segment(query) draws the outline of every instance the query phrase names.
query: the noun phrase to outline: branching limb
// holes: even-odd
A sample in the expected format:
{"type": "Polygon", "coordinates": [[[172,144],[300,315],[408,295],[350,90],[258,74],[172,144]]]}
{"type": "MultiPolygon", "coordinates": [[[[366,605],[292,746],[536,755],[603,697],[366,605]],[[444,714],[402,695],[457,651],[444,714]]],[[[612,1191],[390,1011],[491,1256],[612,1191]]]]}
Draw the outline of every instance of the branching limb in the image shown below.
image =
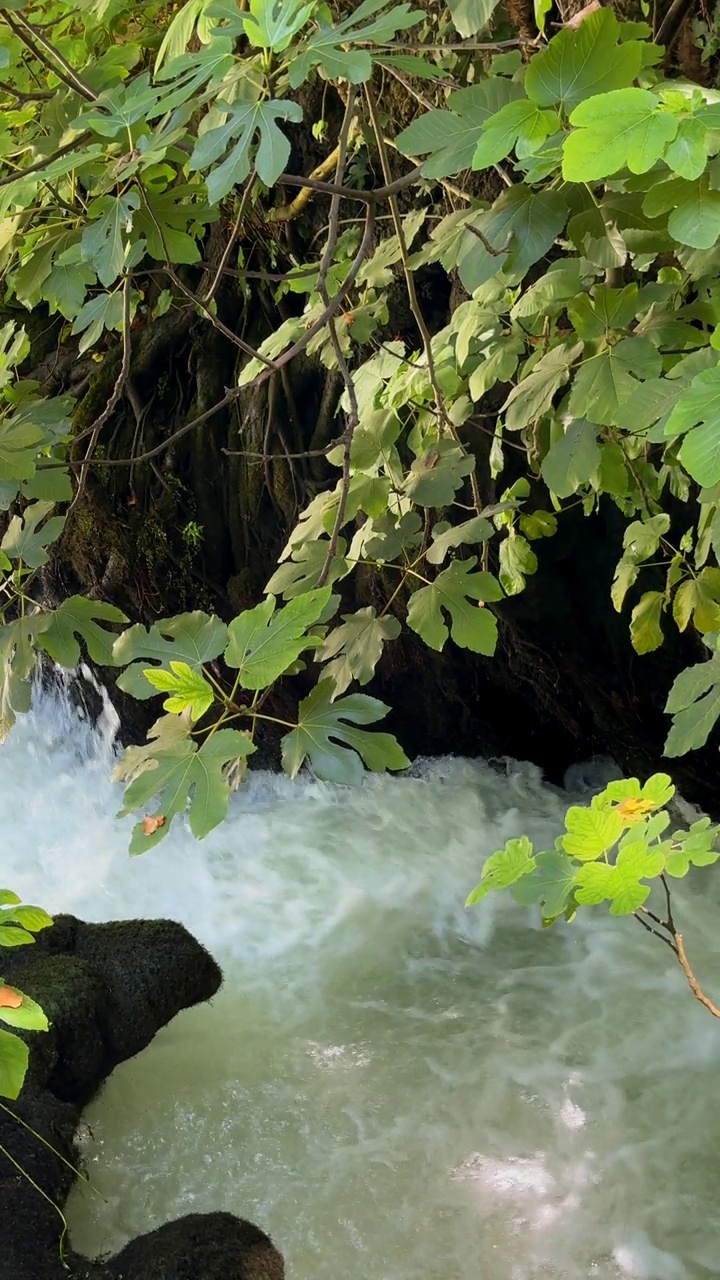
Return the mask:
{"type": "Polygon", "coordinates": [[[64,57],[46,38],[39,29],[29,22],[17,11],[11,13],[6,9],[0,8],[0,15],[10,29],[45,67],[69,88],[90,102],[96,101],[98,95],[88,86],[64,57]]]}
{"type": "MultiPolygon", "coordinates": [[[[428,369],[428,373],[439,415],[440,431],[447,430],[462,448],[455,424],[450,419],[437,375],[432,346],[432,339],[418,302],[413,273],[409,266],[409,256],[396,196],[393,192],[388,198],[396,235],[398,239],[410,308],[420,333],[428,369]]],[[[375,99],[370,87],[366,84],[365,93],[370,117],[380,157],[387,190],[392,186],[388,156],[375,99]]],[[[474,468],[470,476],[470,481],[474,505],[479,515],[483,507],[477,478],[474,468]]]]}
{"type": "Polygon", "coordinates": [[[122,332],[123,352],[121,367],[111,394],[105,407],[87,431],[90,437],[87,449],[81,465],[76,492],[68,510],[68,516],[80,501],[86,484],[89,464],[92,458],[101,430],[112,414],[119,401],[130,373],[131,353],[131,275],[129,271],[125,277],[123,285],[123,328],[122,332]]]}
{"type": "MultiPolygon", "coordinates": [[[[359,420],[359,410],[354,382],[340,343],[334,315],[328,321],[331,344],[343,379],[350,409],[343,438],[343,459],[340,498],[324,564],[318,580],[318,587],[326,584],[336,552],[340,533],[344,520],[351,477],[350,468],[350,459],[353,436],[359,420]]],[[[341,195],[335,194],[331,200],[327,241],[319,269],[317,287],[319,294],[327,310],[330,303],[327,287],[327,274],[332,263],[339,235],[339,218],[341,195]]],[[[348,94],[343,122],[337,149],[335,184],[340,186],[344,172],[348,145],[352,130],[356,125],[355,119],[356,89],[351,87],[348,94]]]]}
{"type": "Polygon", "coordinates": [[[366,191],[295,175],[281,174],[277,180],[277,185],[307,187],[312,190],[331,195],[339,195],[349,200],[372,205],[378,204],[415,183],[422,175],[422,167],[418,165],[408,173],[383,187],[370,191],[366,191]]]}
{"type": "Polygon", "coordinates": [[[256,358],[274,372],[278,366],[274,362],[247,343],[224,324],[208,305],[183,283],[173,268],[162,226],[156,216],[143,184],[138,180],[146,208],[160,239],[165,259],[165,272],[176,288],[195,305],[205,318],[235,346],[251,358],[256,358]]]}
{"type": "MultiPolygon", "coordinates": [[[[312,198],[314,188],[308,183],[289,204],[273,208],[268,217],[269,222],[285,222],[293,220],[299,216],[312,198]]],[[[323,180],[335,171],[335,183],[339,184],[338,174],[342,175],[344,168],[340,169],[341,149],[341,141],[332,152],[313,170],[309,180],[323,180]]],[[[359,124],[353,116],[345,147],[359,131],[359,124]]]]}
{"type": "Polygon", "coordinates": [[[678,959],[694,996],[713,1016],[720,1019],[720,1010],[702,990],[687,958],[682,934],[677,931],[672,912],[669,886],[665,875],[661,876],[666,900],[666,919],[663,921],[646,907],[642,907],[634,913],[635,917],[644,928],[669,946],[678,959]],[[659,928],[648,924],[644,916],[652,920],[659,928]]]}
{"type": "MultiPolygon", "coordinates": [[[[97,466],[132,466],[159,456],[181,438],[233,403],[242,395],[263,385],[276,370],[289,363],[308,346],[314,336],[322,330],[341,307],[371,249],[375,222],[374,205],[368,205],[363,234],[360,245],[344,282],[320,315],[297,342],[276,358],[273,368],[266,368],[251,381],[241,387],[232,388],[212,407],[185,424],[156,446],[135,457],[120,459],[94,459],[93,464],[97,466]]],[[[57,466],[65,466],[64,461],[57,466]]]]}

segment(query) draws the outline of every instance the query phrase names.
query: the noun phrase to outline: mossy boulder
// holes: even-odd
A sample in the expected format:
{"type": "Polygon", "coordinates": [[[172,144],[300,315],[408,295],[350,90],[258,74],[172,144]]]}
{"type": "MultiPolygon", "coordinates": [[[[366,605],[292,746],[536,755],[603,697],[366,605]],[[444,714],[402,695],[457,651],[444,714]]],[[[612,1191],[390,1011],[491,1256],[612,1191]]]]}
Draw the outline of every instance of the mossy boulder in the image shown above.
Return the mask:
{"type": "Polygon", "coordinates": [[[210,998],[221,987],[222,973],[210,954],[180,924],[159,919],[90,925],[71,916],[59,916],[52,927],[39,934],[35,944],[4,952],[2,978],[41,1003],[51,1023],[48,1033],[27,1033],[31,1061],[20,1098],[0,1114],[0,1217],[4,1224],[0,1271],[4,1280],[230,1280],[284,1280],[283,1260],[266,1235],[254,1225],[226,1213],[191,1214],[132,1241],[116,1257],[101,1261],[85,1260],[62,1243],[63,1223],[60,1212],[71,1189],[77,1157],[73,1139],[84,1106],[93,1098],[116,1065],[140,1052],[179,1011],[210,998]]]}

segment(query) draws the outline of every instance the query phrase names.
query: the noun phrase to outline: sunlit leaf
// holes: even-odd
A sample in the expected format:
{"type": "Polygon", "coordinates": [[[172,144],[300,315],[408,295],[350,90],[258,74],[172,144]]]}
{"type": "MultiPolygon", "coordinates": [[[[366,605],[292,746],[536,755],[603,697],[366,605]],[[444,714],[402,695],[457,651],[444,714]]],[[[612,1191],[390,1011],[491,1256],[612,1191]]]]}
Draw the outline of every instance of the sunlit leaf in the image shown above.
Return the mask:
{"type": "Polygon", "coordinates": [[[511,529],[508,536],[501,541],[499,552],[499,581],[505,593],[510,596],[518,594],[525,588],[527,576],[535,573],[538,566],[537,556],[530,546],[526,538],[511,529]]]}
{"type": "Polygon", "coordinates": [[[157,690],[172,695],[165,699],[163,706],[166,711],[177,714],[188,711],[192,719],[196,721],[202,718],[214,701],[214,691],[199,671],[193,669],[186,663],[170,659],[170,672],[162,668],[150,668],[143,671],[144,678],[157,690]]]}
{"type": "Polygon", "coordinates": [[[487,27],[500,0],[448,0],[448,4],[454,25],[459,34],[464,38],[479,34],[487,27]]]}
{"type": "Polygon", "coordinates": [[[610,850],[620,837],[623,830],[622,820],[616,813],[574,806],[568,809],[566,816],[566,833],[562,838],[562,846],[566,853],[579,860],[586,861],[597,859],[610,850]]]}
{"type": "Polygon", "coordinates": [[[664,858],[662,852],[648,848],[643,841],[628,845],[619,852],[615,866],[596,862],[581,867],[576,874],[576,897],[578,902],[585,904],[597,904],[607,900],[611,902],[610,911],[611,915],[626,915],[637,911],[647,899],[650,893],[650,886],[641,882],[645,879],[651,879],[663,872],[664,858]]]}
{"type": "Polygon", "coordinates": [[[545,49],[540,50],[530,61],[525,76],[525,88],[529,97],[540,106],[562,105],[568,115],[584,99],[596,100],[596,96],[631,85],[640,70],[643,48],[639,41],[625,41],[618,45],[622,29],[612,9],[603,8],[587,15],[579,27],[561,30],[545,49]]]}
{"type": "Polygon", "coordinates": [[[664,636],[660,625],[665,601],[664,593],[656,591],[650,591],[644,593],[639,602],[632,611],[630,626],[631,641],[636,652],[642,654],[654,651],[662,645],[664,636]]]}
{"type": "MultiPolygon", "coordinates": [[[[37,1031],[47,1031],[49,1026],[48,1021],[40,1005],[23,993],[17,992],[20,997],[19,1003],[14,1002],[10,1003],[0,1000],[0,1021],[11,1027],[18,1029],[37,1031]]],[[[11,989],[2,988],[7,991],[11,989]]]]}
{"type": "Polygon", "coordinates": [[[616,173],[626,167],[634,174],[644,174],[654,166],[677,132],[678,120],[674,115],[659,110],[659,98],[648,90],[635,88],[622,88],[587,99],[575,108],[569,120],[573,129],[566,139],[563,150],[563,176],[569,182],[593,182],[616,173]]]}
{"type": "Polygon", "coordinates": [[[7,1031],[0,1029],[0,1096],[13,1100],[19,1096],[23,1084],[29,1061],[29,1050],[27,1044],[18,1037],[7,1031]]]}
{"type": "Polygon", "coordinates": [[[143,673],[150,660],[169,672],[171,660],[185,662],[196,671],[203,663],[218,657],[227,644],[227,627],[218,617],[199,611],[194,611],[158,621],[149,629],[139,624],[129,628],[116,639],[113,645],[114,665],[124,666],[131,663],[118,679],[118,685],[123,691],[143,700],[154,696],[154,690],[143,673]]]}
{"type": "Polygon", "coordinates": [[[465,906],[470,906],[478,903],[492,891],[509,887],[517,883],[522,877],[527,876],[535,869],[535,861],[532,844],[528,838],[524,837],[508,840],[503,849],[495,853],[488,858],[483,867],[480,884],[468,895],[465,906]]]}

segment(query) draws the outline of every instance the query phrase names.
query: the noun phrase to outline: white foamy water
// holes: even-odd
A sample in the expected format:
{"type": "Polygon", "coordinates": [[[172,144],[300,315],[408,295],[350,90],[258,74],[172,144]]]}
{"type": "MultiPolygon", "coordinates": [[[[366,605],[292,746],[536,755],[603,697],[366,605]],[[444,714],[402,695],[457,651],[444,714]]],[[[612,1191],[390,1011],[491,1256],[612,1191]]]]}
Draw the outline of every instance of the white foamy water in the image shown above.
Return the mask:
{"type": "MultiPolygon", "coordinates": [[[[45,701],[0,750],[3,809],[2,881],[29,900],[96,920],[155,914],[180,919],[213,950],[225,970],[225,987],[211,1005],[183,1013],[136,1059],[118,1069],[88,1113],[84,1149],[88,1170],[103,1198],[75,1191],[68,1212],[75,1246],[92,1253],[116,1249],[131,1236],[189,1210],[227,1209],[259,1222],[285,1252],[290,1280],[616,1280],[691,1280],[718,1275],[720,1174],[720,1026],[694,1001],[669,951],[634,924],[598,914],[585,922],[543,933],[532,914],[499,899],[467,912],[462,905],[486,855],[515,833],[551,842],[570,798],[543,786],[530,766],[509,766],[505,775],[474,761],[436,761],[406,779],[372,778],[357,792],[259,774],[233,802],[229,822],[200,844],[177,824],[158,850],[132,861],[126,853],[131,822],[114,820],[121,793],[109,781],[109,748],[59,705],[45,701]]],[[[676,905],[692,960],[706,988],[720,996],[720,883],[711,870],[677,893],[676,905]]]]}

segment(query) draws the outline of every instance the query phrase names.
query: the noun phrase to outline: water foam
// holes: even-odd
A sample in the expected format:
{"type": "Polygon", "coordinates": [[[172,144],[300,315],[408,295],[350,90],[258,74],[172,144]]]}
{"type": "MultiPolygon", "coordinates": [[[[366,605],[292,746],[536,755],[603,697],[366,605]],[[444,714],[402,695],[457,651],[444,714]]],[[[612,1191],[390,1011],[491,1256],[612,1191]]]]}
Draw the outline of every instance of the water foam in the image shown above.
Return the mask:
{"type": "MultiPolygon", "coordinates": [[[[89,1171],[106,1202],[79,1190],[68,1211],[77,1246],[94,1252],[116,1248],[132,1235],[188,1210],[226,1208],[253,1218],[276,1237],[294,1280],[523,1280],[637,1277],[682,1280],[717,1274],[720,1121],[713,1103],[720,1052],[720,1028],[691,997],[669,953],[632,924],[599,915],[566,929],[542,932],[530,914],[501,899],[467,913],[462,905],[487,853],[523,830],[543,844],[553,839],[569,798],[544,785],[531,766],[443,760],[423,764],[405,779],[371,778],[356,792],[259,773],[235,799],[228,823],[200,845],[180,826],[154,853],[132,860],[126,854],[130,822],[114,819],[120,791],[110,783],[112,716],[100,737],[60,699],[44,698],[1,750],[4,816],[3,881],[28,898],[96,920],[162,914],[184,921],[215,953],[225,968],[226,984],[213,1004],[180,1016],[139,1058],[119,1069],[88,1113],[83,1145],[89,1171]]],[[[676,895],[688,947],[703,979],[720,990],[717,890],[707,872],[676,895]]]]}

